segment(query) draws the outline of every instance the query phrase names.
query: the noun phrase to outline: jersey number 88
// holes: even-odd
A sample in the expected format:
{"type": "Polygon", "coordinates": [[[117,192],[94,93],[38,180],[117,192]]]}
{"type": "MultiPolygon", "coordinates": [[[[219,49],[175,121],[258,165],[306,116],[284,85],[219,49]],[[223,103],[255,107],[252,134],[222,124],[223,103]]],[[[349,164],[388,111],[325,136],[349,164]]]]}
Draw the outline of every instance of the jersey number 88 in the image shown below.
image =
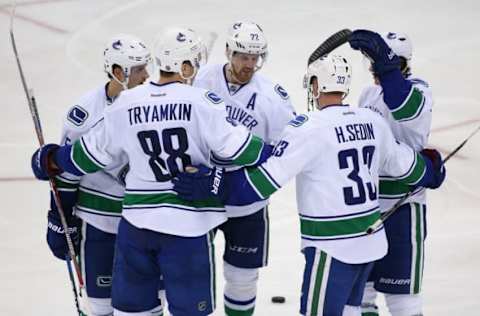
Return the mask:
{"type": "Polygon", "coordinates": [[[158,182],[163,182],[168,181],[186,166],[191,165],[191,157],[186,152],[188,148],[188,141],[187,134],[184,128],[172,128],[162,130],[161,139],[157,130],[140,131],[137,135],[144,153],[149,156],[149,164],[158,182]],[[166,161],[160,157],[162,151],[169,155],[166,161]],[[174,138],[176,138],[177,142],[176,146],[174,146],[174,138]],[[177,166],[180,159],[182,166],[177,166]]]}

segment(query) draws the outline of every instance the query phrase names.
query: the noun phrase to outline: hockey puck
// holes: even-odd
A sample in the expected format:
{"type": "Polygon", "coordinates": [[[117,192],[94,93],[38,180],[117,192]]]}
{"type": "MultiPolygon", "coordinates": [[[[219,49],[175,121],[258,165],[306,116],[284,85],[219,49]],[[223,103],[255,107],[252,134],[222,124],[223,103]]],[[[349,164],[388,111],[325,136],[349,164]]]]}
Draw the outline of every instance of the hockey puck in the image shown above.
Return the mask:
{"type": "Polygon", "coordinates": [[[285,303],[286,300],[285,297],[281,296],[273,296],[271,299],[272,303],[285,303]]]}

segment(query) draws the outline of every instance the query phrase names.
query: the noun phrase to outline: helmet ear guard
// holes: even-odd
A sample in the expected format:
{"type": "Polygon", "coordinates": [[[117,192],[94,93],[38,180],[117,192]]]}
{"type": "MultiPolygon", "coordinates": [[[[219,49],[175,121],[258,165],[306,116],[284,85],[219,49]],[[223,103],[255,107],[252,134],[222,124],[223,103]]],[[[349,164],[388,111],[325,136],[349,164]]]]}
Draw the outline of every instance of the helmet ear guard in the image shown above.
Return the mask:
{"type": "Polygon", "coordinates": [[[343,99],[348,95],[351,81],[351,74],[352,72],[351,67],[346,59],[339,55],[325,55],[309,65],[306,73],[304,77],[304,88],[306,88],[308,93],[308,109],[310,110],[315,108],[313,101],[322,93],[334,92],[343,93],[343,99]],[[314,91],[313,86],[313,78],[317,79],[318,86],[317,91],[314,91]]]}

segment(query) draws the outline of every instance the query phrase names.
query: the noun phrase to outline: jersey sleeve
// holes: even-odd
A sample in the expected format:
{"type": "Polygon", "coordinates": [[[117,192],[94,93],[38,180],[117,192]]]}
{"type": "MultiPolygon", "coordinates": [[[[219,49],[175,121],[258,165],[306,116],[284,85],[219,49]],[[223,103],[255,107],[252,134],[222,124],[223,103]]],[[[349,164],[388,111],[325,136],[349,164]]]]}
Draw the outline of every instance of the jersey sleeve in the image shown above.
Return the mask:
{"type": "Polygon", "coordinates": [[[288,126],[284,131],[280,140],[275,147],[271,156],[264,163],[257,167],[251,167],[238,170],[228,174],[228,185],[232,194],[229,194],[226,204],[231,205],[243,205],[266,199],[302,171],[306,170],[317,154],[318,143],[315,146],[314,139],[316,138],[309,134],[309,130],[298,127],[288,126]]]}
{"type": "Polygon", "coordinates": [[[431,91],[427,83],[418,79],[406,79],[400,74],[393,73],[388,77],[381,80],[382,87],[384,94],[384,101],[387,105],[394,119],[403,127],[408,129],[408,133],[404,133],[406,140],[411,144],[419,144],[421,148],[427,143],[427,139],[430,131],[433,101],[431,91]]]}
{"type": "Polygon", "coordinates": [[[274,86],[274,97],[270,99],[271,105],[269,108],[268,116],[266,120],[267,124],[267,137],[266,141],[274,145],[278,140],[288,122],[295,118],[295,110],[292,104],[289,96],[285,89],[284,89],[279,85],[274,86]]]}
{"type": "Polygon", "coordinates": [[[380,173],[382,178],[389,178],[400,181],[404,184],[413,186],[418,184],[422,180],[426,173],[426,165],[422,156],[407,145],[396,140],[387,124],[385,122],[383,129],[384,140],[382,149],[381,150],[383,159],[380,162],[380,173]]]}
{"type": "Polygon", "coordinates": [[[115,163],[123,154],[120,148],[116,145],[120,141],[114,142],[112,140],[115,132],[111,122],[115,120],[109,116],[107,111],[103,120],[100,121],[85,134],[71,145],[64,145],[57,151],[56,160],[59,166],[67,172],[78,175],[82,175],[96,172],[105,168],[109,165],[115,163]]]}

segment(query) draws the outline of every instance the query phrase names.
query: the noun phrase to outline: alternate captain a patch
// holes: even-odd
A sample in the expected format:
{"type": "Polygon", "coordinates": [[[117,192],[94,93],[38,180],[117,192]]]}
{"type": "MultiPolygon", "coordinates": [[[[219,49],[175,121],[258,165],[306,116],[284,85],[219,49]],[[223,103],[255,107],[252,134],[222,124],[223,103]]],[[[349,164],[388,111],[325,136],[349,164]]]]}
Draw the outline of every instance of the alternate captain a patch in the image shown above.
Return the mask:
{"type": "Polygon", "coordinates": [[[87,120],[88,116],[88,112],[84,109],[78,105],[76,105],[72,107],[67,116],[68,121],[77,126],[80,126],[87,120]]]}
{"type": "Polygon", "coordinates": [[[286,100],[290,97],[289,96],[287,92],[284,88],[277,84],[274,89],[275,89],[276,93],[280,95],[281,98],[286,100]]]}

